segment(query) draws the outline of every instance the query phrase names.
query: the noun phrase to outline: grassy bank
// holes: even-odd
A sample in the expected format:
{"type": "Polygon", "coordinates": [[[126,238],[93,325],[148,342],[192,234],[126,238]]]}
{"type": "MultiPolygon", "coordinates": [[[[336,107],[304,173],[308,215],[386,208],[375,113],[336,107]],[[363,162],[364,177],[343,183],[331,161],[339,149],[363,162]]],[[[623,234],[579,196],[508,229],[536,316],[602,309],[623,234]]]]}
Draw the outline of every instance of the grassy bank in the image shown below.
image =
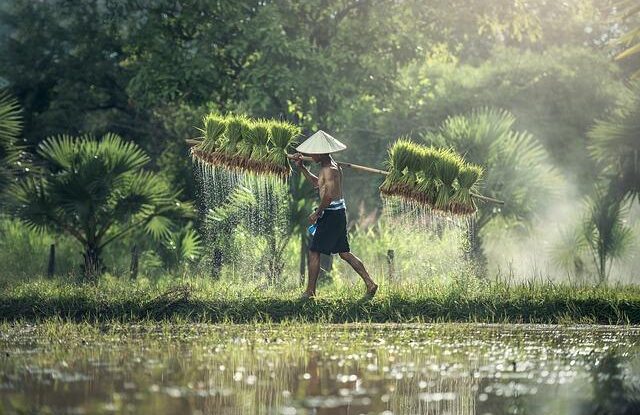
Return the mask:
{"type": "Polygon", "coordinates": [[[61,280],[37,280],[7,284],[0,291],[0,320],[8,321],[59,318],[80,321],[137,321],[145,319],[185,319],[194,321],[243,323],[261,321],[354,322],[472,322],[640,324],[640,286],[579,287],[549,282],[534,282],[523,284],[511,284],[504,281],[490,281],[471,278],[431,280],[422,284],[391,284],[382,282],[377,296],[371,301],[361,301],[362,285],[333,284],[319,288],[317,300],[302,302],[297,299],[301,289],[294,287],[271,287],[254,282],[239,281],[215,282],[202,278],[165,279],[158,281],[141,280],[132,282],[106,277],[97,284],[79,284],[61,280]]]}

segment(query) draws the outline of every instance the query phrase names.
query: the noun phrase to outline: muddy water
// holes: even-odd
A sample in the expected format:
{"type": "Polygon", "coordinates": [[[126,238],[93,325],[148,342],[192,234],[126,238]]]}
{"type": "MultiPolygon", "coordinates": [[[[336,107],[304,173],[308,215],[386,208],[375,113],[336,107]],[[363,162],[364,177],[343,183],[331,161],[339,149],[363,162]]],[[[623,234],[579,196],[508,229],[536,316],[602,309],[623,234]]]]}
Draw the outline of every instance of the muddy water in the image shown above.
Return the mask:
{"type": "Polygon", "coordinates": [[[640,414],[640,329],[628,327],[504,326],[472,325],[277,325],[270,326],[172,325],[120,325],[96,326],[59,324],[3,326],[0,340],[0,414],[36,413],[173,414],[564,414],[640,414]]]}

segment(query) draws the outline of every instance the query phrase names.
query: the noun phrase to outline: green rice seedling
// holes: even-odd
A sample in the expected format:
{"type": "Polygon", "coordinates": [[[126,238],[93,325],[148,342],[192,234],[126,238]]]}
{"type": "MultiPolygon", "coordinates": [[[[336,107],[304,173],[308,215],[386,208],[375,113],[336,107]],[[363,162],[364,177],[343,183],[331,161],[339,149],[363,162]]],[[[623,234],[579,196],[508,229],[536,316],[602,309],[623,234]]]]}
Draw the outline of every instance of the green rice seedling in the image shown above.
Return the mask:
{"type": "Polygon", "coordinates": [[[240,126],[241,140],[237,143],[235,156],[239,158],[240,164],[247,164],[242,162],[247,162],[252,152],[253,146],[255,139],[253,136],[254,134],[254,122],[249,119],[240,119],[240,126]]]}
{"type": "Polygon", "coordinates": [[[475,188],[478,181],[483,173],[483,168],[478,165],[467,163],[465,163],[458,174],[457,183],[457,189],[451,200],[451,208],[455,213],[468,214],[475,212],[476,208],[475,204],[471,195],[471,191],[475,188]]]}
{"type": "Polygon", "coordinates": [[[269,151],[266,157],[267,161],[271,164],[271,171],[276,174],[287,176],[290,172],[290,166],[287,155],[290,150],[294,147],[297,137],[301,134],[301,129],[297,126],[287,122],[272,122],[270,128],[271,138],[269,151]]]}
{"type": "Polygon", "coordinates": [[[202,138],[203,138],[202,142],[198,145],[198,150],[206,152],[213,152],[219,149],[227,126],[227,120],[221,115],[214,113],[210,113],[203,117],[203,128],[198,130],[203,134],[202,138]]]}
{"type": "Polygon", "coordinates": [[[222,149],[226,154],[231,156],[235,154],[238,150],[238,145],[243,139],[243,129],[248,121],[247,116],[239,115],[229,116],[227,123],[226,135],[226,140],[222,149]]]}
{"type": "Polygon", "coordinates": [[[380,188],[383,193],[391,194],[395,192],[399,184],[402,179],[403,173],[407,167],[407,160],[414,144],[409,140],[401,138],[396,141],[388,150],[389,158],[387,164],[389,172],[380,188]]]}
{"type": "Polygon", "coordinates": [[[456,214],[468,214],[476,210],[473,201],[469,202],[471,195],[471,189],[477,181],[482,172],[480,166],[467,165],[461,156],[451,149],[439,149],[416,144],[406,139],[399,139],[389,148],[389,158],[387,162],[389,172],[380,188],[381,193],[388,195],[395,195],[408,200],[413,200],[444,212],[456,214]],[[461,171],[465,172],[461,182],[468,190],[458,191],[460,186],[457,180],[461,171]]]}
{"type": "Polygon", "coordinates": [[[421,169],[423,154],[423,147],[413,143],[408,153],[406,162],[407,166],[406,170],[401,179],[401,184],[405,189],[406,194],[408,195],[414,192],[416,188],[418,179],[417,176],[421,169]]]}
{"type": "Polygon", "coordinates": [[[440,159],[436,166],[437,170],[437,174],[440,184],[436,201],[434,208],[445,211],[449,210],[449,200],[454,192],[453,185],[464,162],[460,156],[451,149],[442,149],[440,152],[440,159]]]}
{"type": "Polygon", "coordinates": [[[250,159],[254,165],[265,167],[263,166],[268,153],[270,141],[270,123],[266,120],[259,120],[254,122],[252,131],[249,137],[253,144],[250,159]]]}
{"type": "Polygon", "coordinates": [[[427,147],[423,149],[420,170],[418,177],[419,182],[416,191],[418,194],[418,199],[424,203],[432,205],[434,204],[436,199],[438,190],[437,171],[437,165],[439,161],[439,154],[438,150],[432,147],[427,147]]]}

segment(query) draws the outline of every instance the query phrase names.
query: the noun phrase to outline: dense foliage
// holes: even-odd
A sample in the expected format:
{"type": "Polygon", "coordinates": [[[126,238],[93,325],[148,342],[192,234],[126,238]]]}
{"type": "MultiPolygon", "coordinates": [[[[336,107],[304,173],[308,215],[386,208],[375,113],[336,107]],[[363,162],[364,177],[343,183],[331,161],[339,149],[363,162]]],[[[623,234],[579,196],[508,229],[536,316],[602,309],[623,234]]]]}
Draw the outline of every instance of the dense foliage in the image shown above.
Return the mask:
{"type": "Polygon", "coordinates": [[[62,136],[49,138],[39,145],[38,153],[46,164],[44,174],[26,178],[15,186],[16,213],[29,228],[39,231],[49,231],[69,235],[82,245],[84,260],[84,273],[87,278],[95,278],[102,270],[101,253],[107,245],[130,233],[143,229],[150,236],[156,239],[170,238],[176,220],[188,218],[193,214],[191,204],[178,202],[174,192],[157,176],[142,168],[150,159],[135,143],[125,141],[115,134],[108,134],[98,140],[90,136],[80,137],[62,136]]]}
{"type": "MultiPolygon", "coordinates": [[[[441,0],[333,0],[223,1],[141,0],[33,1],[21,0],[0,3],[0,86],[6,86],[22,108],[20,132],[15,103],[5,94],[0,100],[0,117],[10,114],[12,128],[0,123],[0,187],[15,180],[18,138],[23,138],[25,155],[46,161],[45,171],[51,174],[52,137],[113,134],[130,139],[148,156],[147,172],[185,207],[200,199],[185,139],[200,136],[220,137],[202,145],[224,146],[224,151],[245,156],[258,171],[268,162],[288,170],[282,152],[260,153],[274,138],[274,129],[258,120],[275,119],[283,125],[299,125],[303,137],[321,127],[349,145],[341,157],[353,162],[382,168],[391,141],[402,136],[423,137],[429,142],[452,148],[486,171],[477,185],[481,193],[507,200],[505,207],[480,204],[475,225],[480,232],[490,222],[526,232],[535,226],[559,184],[585,197],[594,194],[594,172],[617,187],[627,203],[637,203],[637,167],[632,154],[637,151],[637,89],[629,89],[627,78],[638,70],[637,38],[638,14],[634,2],[610,0],[531,1],[441,0]],[[238,114],[223,118],[214,114],[238,114]]],[[[376,216],[382,205],[378,193],[382,180],[355,173],[344,183],[347,192],[352,220],[376,216]]],[[[202,213],[191,228],[174,229],[184,237],[162,245],[196,252],[197,236],[215,239],[219,250],[233,250],[220,234],[210,237],[210,212],[201,204],[202,213]]],[[[180,261],[158,247],[153,248],[133,230],[110,247],[141,245],[143,263],[166,267],[180,261]]],[[[304,253],[304,211],[309,209],[308,190],[297,177],[292,183],[294,228],[304,253]]],[[[23,181],[21,198],[41,190],[61,176],[57,174],[23,181]]],[[[446,196],[469,204],[468,194],[451,192],[446,196]]]]}

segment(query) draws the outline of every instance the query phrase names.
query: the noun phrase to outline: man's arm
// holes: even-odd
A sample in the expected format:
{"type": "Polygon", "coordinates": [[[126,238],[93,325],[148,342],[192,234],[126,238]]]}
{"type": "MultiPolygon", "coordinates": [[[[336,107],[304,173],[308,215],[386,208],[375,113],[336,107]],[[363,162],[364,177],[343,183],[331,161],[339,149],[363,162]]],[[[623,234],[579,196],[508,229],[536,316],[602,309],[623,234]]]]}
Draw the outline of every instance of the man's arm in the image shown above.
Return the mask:
{"type": "Polygon", "coordinates": [[[314,188],[318,188],[318,177],[312,174],[303,163],[302,159],[301,161],[302,154],[298,153],[294,154],[295,155],[293,156],[300,157],[299,159],[294,159],[296,165],[306,178],[312,185],[314,188]]]}

